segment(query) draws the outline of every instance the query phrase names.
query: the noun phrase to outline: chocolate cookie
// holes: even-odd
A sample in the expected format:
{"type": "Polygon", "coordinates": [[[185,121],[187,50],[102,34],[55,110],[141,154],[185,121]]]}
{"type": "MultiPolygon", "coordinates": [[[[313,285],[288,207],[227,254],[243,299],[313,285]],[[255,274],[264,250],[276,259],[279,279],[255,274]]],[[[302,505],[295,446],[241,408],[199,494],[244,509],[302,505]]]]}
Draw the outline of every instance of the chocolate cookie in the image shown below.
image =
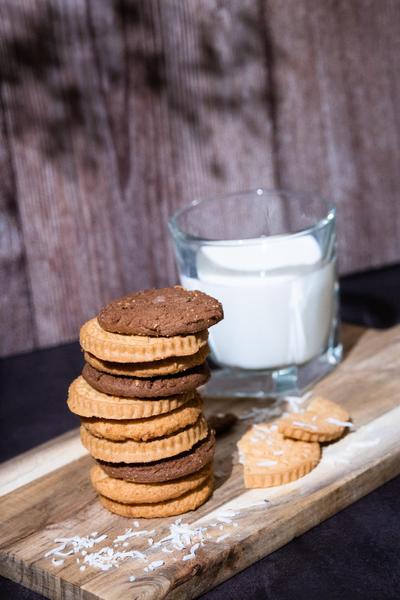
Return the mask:
{"type": "Polygon", "coordinates": [[[212,461],[214,455],[215,445],[215,438],[214,434],[211,430],[207,437],[199,442],[191,449],[176,456],[161,460],[148,463],[137,463],[133,464],[117,463],[112,463],[99,460],[97,461],[105,472],[111,477],[128,481],[139,483],[152,483],[168,481],[189,475],[199,470],[204,466],[212,461]]]}
{"type": "Polygon", "coordinates": [[[215,299],[199,291],[189,291],[179,286],[175,287],[145,290],[131,294],[113,301],[100,312],[97,318],[100,325],[104,330],[114,333],[155,337],[170,337],[203,331],[223,319],[223,311],[221,303],[215,299]]]}
{"type": "Polygon", "coordinates": [[[89,385],[101,392],[114,396],[130,398],[153,398],[175,396],[193,390],[207,382],[210,376],[209,366],[205,363],[179,374],[162,377],[148,378],[150,379],[121,376],[117,376],[99,371],[86,362],[82,372],[82,375],[89,385]]]}

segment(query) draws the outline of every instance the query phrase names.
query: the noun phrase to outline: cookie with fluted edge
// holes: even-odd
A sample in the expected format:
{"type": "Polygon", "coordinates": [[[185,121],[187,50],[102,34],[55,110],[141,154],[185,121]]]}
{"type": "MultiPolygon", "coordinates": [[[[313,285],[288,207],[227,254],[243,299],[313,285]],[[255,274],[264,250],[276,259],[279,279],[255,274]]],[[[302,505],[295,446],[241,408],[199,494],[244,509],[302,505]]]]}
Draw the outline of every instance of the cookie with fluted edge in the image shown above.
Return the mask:
{"type": "Polygon", "coordinates": [[[116,420],[123,420],[147,418],[166,413],[175,410],[194,398],[195,392],[189,392],[173,397],[151,399],[131,399],[113,396],[101,393],[93,388],[84,380],[81,375],[72,382],[69,388],[67,403],[70,411],[82,417],[95,417],[116,420]]]}
{"type": "Polygon", "coordinates": [[[290,438],[307,442],[328,442],[336,440],[342,436],[346,428],[351,427],[350,416],[348,412],[338,404],[323,397],[319,396],[312,399],[307,408],[303,411],[291,414],[281,419],[277,422],[279,430],[283,435],[290,438]]]}
{"type": "Polygon", "coordinates": [[[117,442],[95,436],[87,430],[83,423],[81,426],[80,433],[82,443],[94,458],[109,462],[142,463],[150,462],[177,455],[191,448],[199,441],[207,436],[208,432],[208,424],[201,415],[194,424],[163,438],[159,438],[144,442],[140,441],[128,440],[117,442]]]}
{"type": "Polygon", "coordinates": [[[213,460],[215,449],[215,437],[213,432],[209,431],[208,436],[197,443],[189,450],[178,455],[157,461],[146,463],[134,463],[130,464],[120,463],[113,463],[102,461],[97,461],[103,470],[111,477],[139,483],[152,483],[163,482],[172,480],[189,475],[201,469],[213,460]]]}
{"type": "Polygon", "coordinates": [[[219,322],[223,317],[223,311],[221,303],[214,298],[200,291],[189,291],[180,286],[166,288],[150,289],[136,292],[110,302],[98,315],[98,322],[103,329],[110,332],[120,334],[159,337],[170,337],[203,331],[219,322]]]}
{"type": "Polygon", "coordinates": [[[89,364],[85,364],[82,373],[85,380],[94,388],[101,392],[116,396],[131,398],[152,398],[174,396],[194,390],[207,382],[210,377],[210,370],[207,364],[204,363],[185,372],[169,376],[149,378],[139,378],[113,375],[101,372],[96,369],[89,364]]]}
{"type": "Polygon", "coordinates": [[[244,435],[238,443],[240,461],[244,467],[244,480],[246,488],[263,488],[281,485],[299,479],[316,467],[320,459],[320,447],[318,443],[309,443],[286,438],[278,430],[277,425],[265,423],[252,426],[244,435]]]}
{"type": "Polygon", "coordinates": [[[125,504],[112,500],[100,495],[100,500],[103,506],[108,510],[120,516],[131,518],[146,518],[169,517],[185,513],[196,509],[206,502],[212,494],[213,490],[213,478],[211,475],[207,480],[194,489],[187,492],[180,497],[155,503],[129,504],[125,504]]]}
{"type": "Polygon", "coordinates": [[[80,418],[86,429],[93,435],[114,441],[124,441],[129,439],[137,441],[147,441],[156,438],[167,436],[195,423],[201,414],[203,405],[202,399],[196,392],[194,398],[181,406],[170,412],[144,419],[122,420],[99,419],[95,417],[89,418],[80,418]]]}
{"type": "Polygon", "coordinates": [[[98,358],[89,352],[84,352],[84,357],[85,361],[98,370],[107,373],[114,375],[150,378],[171,375],[183,372],[199,365],[205,361],[210,351],[208,344],[204,344],[195,354],[184,356],[173,356],[152,362],[122,363],[106,361],[98,358]]]}
{"type": "Polygon", "coordinates": [[[210,476],[212,472],[212,468],[210,464],[204,467],[199,471],[188,476],[174,480],[161,483],[135,483],[109,477],[98,465],[92,467],[90,475],[92,484],[98,493],[114,501],[126,504],[139,503],[137,504],[148,503],[152,504],[176,498],[194,489],[205,482],[210,476]]]}
{"type": "Polygon", "coordinates": [[[169,337],[153,337],[134,335],[124,335],[105,331],[99,324],[97,319],[93,318],[85,323],[80,330],[80,343],[83,349],[102,360],[121,363],[146,362],[156,361],[173,356],[185,356],[194,354],[207,344],[208,334],[206,330],[186,335],[180,335],[169,337]]]}

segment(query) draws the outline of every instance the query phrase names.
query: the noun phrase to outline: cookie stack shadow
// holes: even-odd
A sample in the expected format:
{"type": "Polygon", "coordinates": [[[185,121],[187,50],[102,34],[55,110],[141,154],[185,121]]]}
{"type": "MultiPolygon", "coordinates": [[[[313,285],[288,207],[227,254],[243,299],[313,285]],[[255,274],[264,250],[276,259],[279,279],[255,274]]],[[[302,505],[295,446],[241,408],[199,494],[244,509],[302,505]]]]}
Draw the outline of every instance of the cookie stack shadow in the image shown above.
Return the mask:
{"type": "Polygon", "coordinates": [[[137,518],[167,517],[196,509],[208,499],[213,489],[213,461],[215,438],[202,413],[203,403],[197,388],[208,381],[210,374],[206,361],[208,351],[208,327],[222,319],[222,307],[216,300],[198,292],[189,292],[179,287],[139,292],[112,302],[81,328],[80,340],[84,353],[85,363],[82,373],[69,387],[68,404],[70,410],[81,417],[81,441],[96,461],[90,472],[91,481],[104,507],[121,516],[137,518]]]}

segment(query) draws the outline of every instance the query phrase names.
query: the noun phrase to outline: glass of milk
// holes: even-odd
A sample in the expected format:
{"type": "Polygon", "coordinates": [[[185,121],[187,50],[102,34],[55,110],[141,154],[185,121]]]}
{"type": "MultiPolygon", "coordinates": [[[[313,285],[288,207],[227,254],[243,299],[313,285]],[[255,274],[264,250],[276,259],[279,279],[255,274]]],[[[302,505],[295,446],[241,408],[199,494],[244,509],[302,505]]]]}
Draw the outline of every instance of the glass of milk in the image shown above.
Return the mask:
{"type": "Polygon", "coordinates": [[[336,272],[335,208],[318,195],[296,192],[258,189],[217,198],[197,200],[177,212],[168,223],[173,237],[181,284],[186,288],[204,291],[222,302],[226,318],[210,330],[210,343],[213,361],[221,368],[213,379],[211,393],[263,396],[302,390],[331,370],[341,358],[341,347],[338,341],[338,286],[336,272]]]}

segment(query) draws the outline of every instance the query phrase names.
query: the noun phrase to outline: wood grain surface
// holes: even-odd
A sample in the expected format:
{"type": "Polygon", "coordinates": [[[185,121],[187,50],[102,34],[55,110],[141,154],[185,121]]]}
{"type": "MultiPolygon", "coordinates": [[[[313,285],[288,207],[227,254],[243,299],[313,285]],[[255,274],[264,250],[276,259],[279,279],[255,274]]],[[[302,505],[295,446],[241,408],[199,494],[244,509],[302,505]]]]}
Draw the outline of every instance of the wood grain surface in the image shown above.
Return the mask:
{"type": "MultiPolygon", "coordinates": [[[[400,472],[400,450],[398,442],[398,429],[400,425],[400,326],[384,332],[368,331],[364,334],[358,327],[346,330],[348,347],[353,344],[341,366],[314,387],[314,393],[322,393],[346,407],[351,414],[355,429],[337,442],[324,447],[321,461],[317,468],[302,479],[283,486],[262,490],[244,490],[242,468],[235,454],[236,442],[251,421],[242,419],[234,430],[218,440],[216,459],[216,490],[211,500],[198,510],[183,516],[184,523],[207,528],[208,538],[193,560],[181,560],[188,549],[168,554],[148,545],[147,536],[130,540],[125,550],[135,549],[144,552],[148,560],[127,559],[116,568],[104,572],[91,567],[80,568],[75,555],[66,558],[63,564],[55,565],[44,555],[56,545],[55,538],[87,535],[94,530],[107,536],[92,552],[108,545],[127,528],[133,526],[132,520],[111,515],[101,507],[90,485],[88,475],[91,459],[85,454],[80,457],[75,433],[63,436],[0,467],[0,509],[2,516],[0,531],[0,573],[50,598],[102,599],[115,600],[125,596],[158,600],[167,597],[187,600],[201,594],[363,496],[400,472]],[[228,509],[234,510],[233,524],[220,522],[217,516],[228,509]],[[158,559],[165,563],[153,572],[144,572],[144,566],[158,559]],[[35,453],[40,469],[33,471],[35,453]],[[14,465],[16,476],[9,478],[14,465]],[[128,581],[133,574],[136,581],[128,581]]],[[[140,520],[138,529],[155,530],[151,535],[155,542],[168,533],[172,519],[140,520]]],[[[255,407],[271,407],[271,401],[241,398],[233,401],[228,407],[240,416],[255,407]]],[[[206,410],[210,413],[226,410],[228,399],[206,398],[206,410]]]]}
{"type": "Polygon", "coordinates": [[[2,0],[0,7],[0,287],[1,356],[76,338],[79,325],[114,296],[146,286],[160,286],[177,280],[166,221],[174,210],[194,197],[265,185],[317,191],[332,198],[338,204],[340,269],[344,273],[400,259],[400,205],[398,201],[400,149],[398,111],[400,84],[396,73],[399,50],[400,4],[395,0],[360,0],[329,2],[314,0],[136,0],[28,0],[21,2],[2,0]]]}

